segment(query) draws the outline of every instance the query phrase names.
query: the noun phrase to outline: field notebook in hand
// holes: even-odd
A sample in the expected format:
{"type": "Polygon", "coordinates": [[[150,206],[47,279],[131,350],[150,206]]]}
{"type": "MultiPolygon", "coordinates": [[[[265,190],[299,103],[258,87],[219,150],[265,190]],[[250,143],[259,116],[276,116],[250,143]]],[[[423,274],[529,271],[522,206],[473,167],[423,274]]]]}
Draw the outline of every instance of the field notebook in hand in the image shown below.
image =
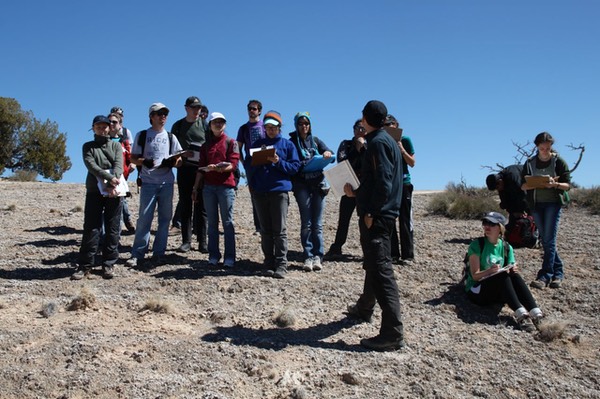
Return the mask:
{"type": "MultiPolygon", "coordinates": [[[[126,196],[129,191],[129,187],[127,182],[123,174],[120,177],[118,186],[116,188],[116,192],[118,197],[126,196]]],[[[97,176],[98,185],[101,195],[108,197],[110,188],[107,181],[97,176]]],[[[105,171],[112,174],[114,172],[111,170],[107,170],[105,171]]]]}
{"type": "Polygon", "coordinates": [[[497,274],[505,272],[511,269],[516,265],[514,264],[510,264],[500,268],[494,273],[480,279],[481,280],[497,275],[497,274]]]}
{"type": "Polygon", "coordinates": [[[538,176],[527,175],[525,178],[526,182],[529,187],[533,189],[540,188],[545,188],[546,184],[550,183],[550,176],[548,175],[544,175],[538,176]]]}
{"type": "Polygon", "coordinates": [[[267,159],[275,156],[275,148],[272,146],[268,146],[264,148],[258,148],[250,149],[250,154],[252,158],[251,165],[256,166],[263,165],[271,162],[267,159]]]}
{"type": "Polygon", "coordinates": [[[340,197],[344,195],[344,187],[346,183],[350,183],[353,189],[354,190],[358,189],[360,183],[348,160],[345,160],[323,172],[336,197],[340,197]]]}
{"type": "Polygon", "coordinates": [[[306,165],[302,168],[301,172],[314,172],[321,171],[329,164],[335,161],[335,156],[331,156],[330,158],[325,158],[321,155],[316,155],[310,159],[306,165]]]}

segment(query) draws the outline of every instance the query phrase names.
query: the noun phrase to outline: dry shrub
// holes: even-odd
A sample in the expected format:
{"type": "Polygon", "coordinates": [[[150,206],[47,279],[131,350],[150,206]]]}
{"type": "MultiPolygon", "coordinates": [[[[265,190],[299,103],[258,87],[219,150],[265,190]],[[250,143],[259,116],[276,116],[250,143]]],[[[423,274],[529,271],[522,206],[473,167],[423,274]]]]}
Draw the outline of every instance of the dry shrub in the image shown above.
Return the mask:
{"type": "Polygon", "coordinates": [[[296,316],[294,310],[289,307],[282,309],[278,314],[276,314],[274,318],[274,322],[280,327],[289,327],[295,324],[296,320],[296,316]]]}
{"type": "Polygon", "coordinates": [[[86,288],[84,287],[81,291],[80,295],[75,298],[68,304],[66,309],[69,311],[73,311],[86,309],[92,307],[96,301],[96,298],[94,294],[86,288]]]}
{"type": "Polygon", "coordinates": [[[151,311],[157,313],[163,313],[167,314],[172,312],[172,305],[168,301],[157,298],[149,298],[139,312],[147,311],[145,310],[151,311]]]}
{"type": "Polygon", "coordinates": [[[11,211],[12,212],[16,210],[17,208],[15,204],[11,204],[9,205],[8,205],[6,209],[7,211],[11,211]]]}
{"type": "Polygon", "coordinates": [[[13,181],[24,182],[35,182],[38,174],[36,171],[18,170],[16,171],[15,171],[13,175],[8,178],[13,181]]]}
{"type": "Polygon", "coordinates": [[[573,202],[586,208],[594,215],[600,214],[600,187],[593,187],[589,189],[582,188],[570,190],[569,193],[573,202]]]}
{"type": "Polygon", "coordinates": [[[568,323],[562,322],[553,322],[551,323],[542,323],[539,328],[539,332],[536,338],[541,341],[546,342],[550,342],[563,337],[565,331],[568,323]]]}
{"type": "Polygon", "coordinates": [[[499,206],[495,196],[495,192],[491,192],[485,188],[481,188],[468,186],[463,182],[458,184],[451,182],[447,186],[445,191],[434,195],[427,206],[428,213],[445,216],[454,219],[478,219],[485,213],[491,211],[500,211],[499,206]]]}
{"type": "Polygon", "coordinates": [[[48,318],[54,315],[58,310],[58,306],[53,302],[49,302],[51,303],[44,304],[42,307],[41,311],[39,312],[43,317],[48,318]]]}

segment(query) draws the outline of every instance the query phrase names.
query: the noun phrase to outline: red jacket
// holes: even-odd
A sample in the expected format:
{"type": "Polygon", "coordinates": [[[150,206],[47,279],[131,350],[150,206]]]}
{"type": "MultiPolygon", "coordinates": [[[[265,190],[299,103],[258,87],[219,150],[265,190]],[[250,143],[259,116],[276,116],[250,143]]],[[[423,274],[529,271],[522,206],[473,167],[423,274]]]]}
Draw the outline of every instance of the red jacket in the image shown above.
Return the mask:
{"type": "Polygon", "coordinates": [[[223,173],[215,171],[210,171],[204,172],[204,185],[222,185],[234,188],[236,184],[233,172],[238,166],[240,156],[238,146],[235,140],[230,138],[224,133],[218,137],[211,136],[209,140],[204,143],[200,149],[200,156],[199,167],[201,168],[211,164],[218,164],[221,162],[230,162],[234,169],[228,173],[223,173]]]}

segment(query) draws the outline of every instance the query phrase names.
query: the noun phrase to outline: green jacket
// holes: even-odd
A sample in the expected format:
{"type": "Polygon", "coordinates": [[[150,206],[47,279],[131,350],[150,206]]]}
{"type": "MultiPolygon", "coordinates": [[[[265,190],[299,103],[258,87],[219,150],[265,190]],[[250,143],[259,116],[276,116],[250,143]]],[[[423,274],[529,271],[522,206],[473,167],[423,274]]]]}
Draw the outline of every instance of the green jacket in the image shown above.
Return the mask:
{"type": "Polygon", "coordinates": [[[86,179],[86,189],[90,192],[100,193],[98,186],[98,178],[105,180],[110,180],[114,177],[120,178],[123,173],[123,150],[120,143],[112,140],[108,137],[94,135],[94,140],[84,144],[82,149],[83,155],[83,160],[88,172],[86,179]],[[112,170],[113,174],[105,171],[112,170]]]}

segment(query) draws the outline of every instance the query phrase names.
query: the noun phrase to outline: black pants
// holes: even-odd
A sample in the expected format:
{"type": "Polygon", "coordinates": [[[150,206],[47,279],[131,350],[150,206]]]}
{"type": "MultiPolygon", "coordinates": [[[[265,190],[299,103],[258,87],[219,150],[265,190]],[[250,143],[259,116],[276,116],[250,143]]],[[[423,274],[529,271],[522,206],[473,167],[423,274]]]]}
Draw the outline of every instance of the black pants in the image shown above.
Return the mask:
{"type": "Polygon", "coordinates": [[[115,264],[119,257],[118,248],[120,237],[120,228],[122,213],[122,197],[113,198],[105,197],[98,193],[87,193],[86,195],[84,214],[84,223],[82,241],[79,256],[79,265],[82,267],[92,267],[94,264],[94,258],[97,253],[102,253],[102,264],[105,266],[111,266],[115,264]],[[104,238],[100,240],[103,228],[104,225],[104,238]],[[100,252],[99,245],[103,245],[100,252]]]}
{"type": "Polygon", "coordinates": [[[480,290],[477,295],[470,290],[467,294],[468,298],[473,302],[479,305],[489,305],[497,303],[507,304],[514,311],[522,306],[529,310],[538,307],[528,287],[519,273],[513,273],[503,272],[481,281],[480,290]]]}
{"type": "Polygon", "coordinates": [[[340,200],[339,207],[339,214],[336,234],[334,243],[331,245],[331,249],[341,251],[342,246],[344,245],[347,239],[349,228],[350,222],[352,218],[354,211],[356,207],[356,200],[354,197],[350,197],[343,195],[340,200]]]}
{"type": "Polygon", "coordinates": [[[403,339],[403,325],[400,310],[399,292],[391,260],[390,238],[395,223],[395,219],[374,218],[372,227],[368,229],[364,222],[364,218],[360,216],[359,223],[361,245],[363,250],[363,267],[365,271],[365,276],[363,292],[357,303],[358,308],[365,313],[372,313],[376,302],[382,310],[382,323],[380,329],[380,335],[392,339],[403,339]]]}
{"type": "Polygon", "coordinates": [[[399,230],[394,226],[391,243],[392,247],[392,258],[413,259],[414,257],[414,242],[413,227],[412,208],[413,184],[405,184],[403,187],[400,214],[398,220],[399,230]]]}
{"type": "Polygon", "coordinates": [[[267,268],[275,269],[278,267],[287,267],[287,254],[288,250],[287,227],[287,217],[289,205],[289,194],[286,192],[271,192],[261,193],[255,192],[254,197],[256,208],[260,222],[261,228],[261,246],[265,259],[264,263],[267,268]]]}
{"type": "Polygon", "coordinates": [[[177,176],[179,199],[179,203],[181,214],[181,221],[182,243],[191,243],[193,222],[194,219],[197,237],[200,245],[206,245],[207,241],[207,216],[204,206],[202,193],[198,192],[196,196],[197,202],[193,203],[191,196],[195,181],[197,168],[194,166],[183,166],[178,169],[177,176]]]}

